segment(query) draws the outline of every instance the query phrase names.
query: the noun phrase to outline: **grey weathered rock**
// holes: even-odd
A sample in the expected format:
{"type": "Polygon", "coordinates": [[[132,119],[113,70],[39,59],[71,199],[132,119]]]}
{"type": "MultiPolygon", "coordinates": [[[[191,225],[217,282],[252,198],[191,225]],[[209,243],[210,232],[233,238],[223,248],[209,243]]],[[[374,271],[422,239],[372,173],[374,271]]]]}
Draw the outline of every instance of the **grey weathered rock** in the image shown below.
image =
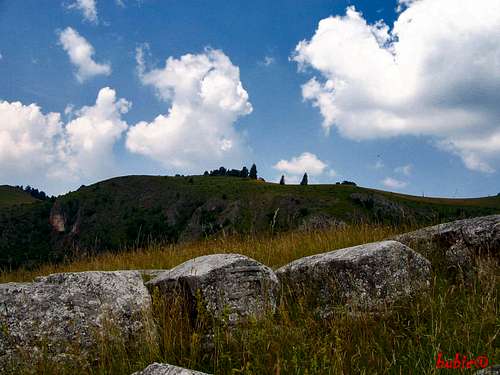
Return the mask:
{"type": "Polygon", "coordinates": [[[216,254],[196,258],[188,261],[162,274],[147,283],[148,287],[158,287],[162,295],[167,297],[175,295],[181,291],[187,300],[187,305],[191,307],[191,314],[196,314],[197,292],[200,295],[208,312],[217,318],[222,318],[226,311],[228,315],[228,323],[234,324],[250,316],[259,316],[269,309],[275,309],[279,282],[275,274],[271,269],[252,259],[238,254],[216,254]]]}
{"type": "Polygon", "coordinates": [[[241,213],[240,201],[231,201],[215,198],[211,198],[202,205],[197,208],[194,211],[187,225],[181,234],[180,239],[182,241],[190,241],[198,239],[206,235],[213,234],[222,230],[227,230],[231,232],[232,224],[236,223],[240,217],[241,213]]]}
{"type": "Polygon", "coordinates": [[[380,194],[355,192],[357,193],[351,193],[350,198],[356,203],[371,211],[374,216],[380,219],[390,219],[393,221],[403,221],[414,214],[408,207],[397,202],[389,199],[380,194]]]}
{"type": "Polygon", "coordinates": [[[487,368],[483,369],[482,369],[476,372],[475,375],[500,375],[500,365],[495,365],[487,368]]]}
{"type": "Polygon", "coordinates": [[[91,271],[78,273],[61,273],[38,278],[32,283],[16,283],[0,284],[0,323],[4,329],[0,331],[0,358],[5,361],[14,358],[19,350],[35,354],[43,349],[50,357],[63,357],[76,348],[83,354],[92,355],[90,349],[94,348],[99,335],[105,336],[106,329],[117,329],[121,337],[126,340],[132,339],[149,328],[148,316],[151,312],[151,298],[138,271],[125,271],[103,272],[91,271]]]}
{"type": "Polygon", "coordinates": [[[346,226],[345,222],[329,216],[324,214],[315,214],[309,216],[303,220],[301,224],[299,225],[298,229],[302,231],[311,231],[324,230],[334,228],[342,228],[346,226]]]}
{"type": "Polygon", "coordinates": [[[159,363],[153,363],[144,369],[144,370],[133,373],[132,375],[208,375],[208,374],[200,372],[179,367],[167,364],[159,363]]]}
{"type": "Polygon", "coordinates": [[[321,315],[330,315],[339,304],[347,304],[349,308],[376,309],[385,305],[413,295],[426,287],[430,284],[431,265],[429,261],[403,244],[393,241],[382,241],[348,248],[302,258],[280,268],[276,272],[285,291],[289,291],[296,295],[304,295],[321,315]]]}
{"type": "Polygon", "coordinates": [[[471,271],[474,263],[473,261],[476,256],[490,254],[498,258],[500,254],[500,214],[462,220],[437,225],[410,232],[394,237],[395,240],[403,243],[417,250],[432,259],[443,260],[448,268],[457,268],[467,272],[471,271]]]}

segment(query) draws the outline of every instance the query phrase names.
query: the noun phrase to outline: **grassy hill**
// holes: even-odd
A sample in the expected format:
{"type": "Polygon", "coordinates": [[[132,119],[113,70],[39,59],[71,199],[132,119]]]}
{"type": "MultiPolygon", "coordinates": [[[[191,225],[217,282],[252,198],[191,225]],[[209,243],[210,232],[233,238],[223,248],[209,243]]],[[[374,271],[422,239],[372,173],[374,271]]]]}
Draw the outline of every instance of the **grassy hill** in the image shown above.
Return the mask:
{"type": "Polygon", "coordinates": [[[0,185],[0,208],[3,207],[10,206],[18,204],[32,203],[38,201],[26,192],[18,188],[6,185],[0,185]]]}
{"type": "Polygon", "coordinates": [[[371,223],[415,227],[461,218],[500,213],[500,197],[469,199],[450,199],[417,197],[345,185],[282,185],[255,180],[232,177],[212,177],[198,176],[176,177],[148,176],[125,176],[100,182],[59,197],[55,202],[48,201],[0,208],[0,265],[5,267],[32,266],[48,261],[55,262],[89,253],[99,253],[107,250],[120,251],[145,246],[151,243],[172,243],[193,241],[215,235],[273,233],[298,229],[303,230],[322,229],[347,223],[371,223]]]}

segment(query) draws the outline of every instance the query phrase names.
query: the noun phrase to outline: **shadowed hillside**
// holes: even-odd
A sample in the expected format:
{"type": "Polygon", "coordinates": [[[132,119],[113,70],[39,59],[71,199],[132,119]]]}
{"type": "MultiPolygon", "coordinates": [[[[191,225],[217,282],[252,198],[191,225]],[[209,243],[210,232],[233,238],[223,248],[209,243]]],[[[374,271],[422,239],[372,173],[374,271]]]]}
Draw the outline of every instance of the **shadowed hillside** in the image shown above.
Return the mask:
{"type": "Polygon", "coordinates": [[[55,202],[47,201],[1,208],[0,213],[0,238],[1,264],[5,267],[31,266],[48,261],[57,261],[83,254],[101,252],[105,250],[120,251],[144,246],[152,242],[173,243],[191,241],[217,234],[247,234],[281,232],[295,229],[304,230],[315,230],[351,223],[368,222],[415,227],[460,218],[500,213],[500,198],[492,197],[473,199],[440,199],[416,197],[368,189],[347,185],[282,185],[244,178],[199,176],[175,177],[145,176],[126,176],[103,181],[60,197],[55,202]]]}

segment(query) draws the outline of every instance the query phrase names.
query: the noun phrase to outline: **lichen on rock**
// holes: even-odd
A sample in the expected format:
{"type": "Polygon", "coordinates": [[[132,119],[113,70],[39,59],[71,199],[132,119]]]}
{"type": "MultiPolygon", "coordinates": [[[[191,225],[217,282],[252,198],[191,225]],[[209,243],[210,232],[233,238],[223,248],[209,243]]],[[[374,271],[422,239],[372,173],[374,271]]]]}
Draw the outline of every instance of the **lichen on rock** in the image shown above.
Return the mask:
{"type": "Polygon", "coordinates": [[[436,225],[400,235],[393,238],[395,240],[405,244],[415,249],[436,263],[436,265],[443,265],[447,268],[456,271],[461,271],[467,274],[473,271],[475,258],[482,256],[492,256],[500,259],[500,215],[491,215],[477,218],[460,220],[436,225]]]}
{"type": "Polygon", "coordinates": [[[279,284],[277,277],[271,269],[252,259],[238,254],[215,254],[195,258],[161,274],[146,284],[151,288],[158,288],[162,296],[169,297],[181,292],[186,300],[186,304],[191,307],[191,314],[196,315],[196,304],[201,301],[206,309],[214,318],[221,319],[227,315],[227,324],[235,324],[252,316],[257,317],[275,308],[279,284]]]}
{"type": "Polygon", "coordinates": [[[75,273],[62,273],[36,278],[33,283],[14,283],[0,284],[0,323],[3,328],[0,334],[0,359],[3,363],[10,361],[22,352],[29,355],[42,352],[52,358],[62,358],[76,351],[80,357],[95,358],[94,350],[98,341],[105,339],[106,334],[113,332],[112,340],[121,339],[129,342],[142,335],[154,335],[154,329],[150,326],[151,298],[142,280],[140,273],[136,271],[120,271],[106,272],[91,271],[75,273]]]}
{"type": "Polygon", "coordinates": [[[403,244],[393,241],[382,241],[348,248],[302,258],[282,267],[276,271],[285,292],[289,292],[298,297],[305,297],[311,308],[315,308],[323,316],[329,315],[339,306],[346,306],[352,309],[374,310],[395,302],[412,296],[429,286],[430,282],[431,266],[429,261],[403,244]]]}

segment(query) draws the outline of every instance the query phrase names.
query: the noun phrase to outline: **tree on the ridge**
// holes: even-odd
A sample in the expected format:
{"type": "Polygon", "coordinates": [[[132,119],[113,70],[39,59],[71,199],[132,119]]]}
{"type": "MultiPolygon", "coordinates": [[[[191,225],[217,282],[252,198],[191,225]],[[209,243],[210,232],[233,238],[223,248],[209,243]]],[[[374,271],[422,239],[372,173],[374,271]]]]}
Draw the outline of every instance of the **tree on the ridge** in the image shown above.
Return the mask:
{"type": "Polygon", "coordinates": [[[304,175],[301,182],[300,181],[300,185],[308,185],[308,177],[307,173],[304,173],[304,175]]]}
{"type": "Polygon", "coordinates": [[[284,175],[282,175],[279,183],[281,185],[285,185],[285,180],[284,175]]]}
{"type": "Polygon", "coordinates": [[[246,166],[244,166],[241,171],[240,176],[240,177],[247,178],[249,176],[249,172],[246,166]]]}
{"type": "Polygon", "coordinates": [[[251,179],[257,179],[257,169],[255,164],[252,164],[250,171],[249,176],[251,179]]]}

